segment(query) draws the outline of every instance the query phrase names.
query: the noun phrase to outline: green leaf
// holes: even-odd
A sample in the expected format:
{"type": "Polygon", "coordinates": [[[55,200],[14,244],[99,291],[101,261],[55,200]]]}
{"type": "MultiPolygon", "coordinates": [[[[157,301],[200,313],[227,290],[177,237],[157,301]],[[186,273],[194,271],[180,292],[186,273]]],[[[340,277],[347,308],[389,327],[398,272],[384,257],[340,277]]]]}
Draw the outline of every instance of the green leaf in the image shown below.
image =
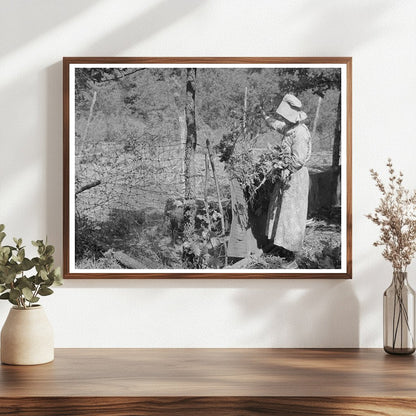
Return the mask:
{"type": "Polygon", "coordinates": [[[53,290],[48,287],[44,286],[43,286],[39,289],[38,294],[42,296],[46,296],[50,295],[54,293],[53,290]]]}
{"type": "Polygon", "coordinates": [[[3,285],[0,285],[0,293],[2,293],[6,290],[8,289],[3,285]]]}
{"type": "Polygon", "coordinates": [[[8,284],[14,283],[13,282],[16,276],[16,272],[15,274],[12,270],[9,270],[3,277],[3,282],[1,283],[8,284]]]}
{"type": "Polygon", "coordinates": [[[5,225],[4,224],[0,224],[0,232],[4,231],[5,227],[5,225]]]}
{"type": "Polygon", "coordinates": [[[6,266],[8,270],[7,274],[12,274],[16,277],[21,271],[20,265],[15,263],[10,260],[10,262],[6,264],[8,265],[6,266]]]}
{"type": "Polygon", "coordinates": [[[19,239],[15,237],[13,237],[13,239],[15,243],[17,248],[21,248],[20,247],[22,243],[22,239],[20,237],[19,239]]]}
{"type": "Polygon", "coordinates": [[[25,257],[25,251],[22,247],[21,250],[20,248],[17,254],[17,256],[19,263],[21,263],[25,257]]]}
{"type": "Polygon", "coordinates": [[[53,271],[52,269],[51,275],[52,273],[55,279],[60,279],[61,277],[61,267],[57,266],[59,267],[56,267],[53,271]]]}
{"type": "Polygon", "coordinates": [[[29,289],[28,288],[24,288],[22,291],[25,298],[28,302],[33,303],[37,302],[40,298],[36,296],[34,296],[33,292],[29,289]]]}
{"type": "Polygon", "coordinates": [[[22,290],[25,288],[29,288],[31,291],[35,290],[36,287],[34,283],[29,280],[26,276],[23,276],[19,278],[18,279],[17,287],[22,290]]]}
{"type": "Polygon", "coordinates": [[[43,245],[43,241],[41,240],[35,240],[37,241],[32,241],[32,245],[38,247],[42,245],[43,245]]]}
{"type": "Polygon", "coordinates": [[[54,280],[54,284],[57,285],[61,285],[63,284],[63,280],[62,276],[61,269],[62,268],[58,267],[53,270],[54,280]]]}
{"type": "Polygon", "coordinates": [[[53,262],[54,260],[52,256],[41,255],[39,259],[38,265],[41,266],[47,266],[51,267],[53,264],[53,262]]]}
{"type": "Polygon", "coordinates": [[[32,300],[30,299],[34,298],[32,290],[27,287],[24,287],[22,290],[22,292],[25,298],[30,302],[32,302],[32,300]]]}
{"type": "Polygon", "coordinates": [[[46,281],[47,279],[48,281],[48,276],[47,272],[43,269],[41,270],[40,270],[39,274],[42,280],[46,281]]]}
{"type": "Polygon", "coordinates": [[[11,250],[9,246],[4,246],[0,248],[0,253],[7,255],[10,254],[11,250]]]}
{"type": "Polygon", "coordinates": [[[27,258],[24,258],[22,261],[20,266],[21,266],[22,271],[26,271],[31,270],[34,266],[33,262],[27,258]]]}
{"type": "Polygon", "coordinates": [[[3,241],[6,236],[7,235],[3,232],[0,232],[0,243],[3,241]]]}
{"type": "Polygon", "coordinates": [[[0,248],[0,264],[4,265],[5,264],[6,264],[9,259],[11,251],[9,247],[5,246],[0,248]]]}
{"type": "Polygon", "coordinates": [[[9,245],[6,245],[2,247],[6,247],[10,249],[10,251],[14,251],[18,250],[14,247],[9,245]]]}
{"type": "Polygon", "coordinates": [[[0,299],[9,300],[9,302],[13,304],[13,305],[17,305],[18,304],[16,300],[14,300],[10,299],[10,292],[5,292],[7,293],[3,293],[0,295],[0,299]]]}
{"type": "Polygon", "coordinates": [[[34,276],[34,283],[37,285],[44,283],[44,282],[38,274],[34,276]]]}
{"type": "Polygon", "coordinates": [[[49,245],[47,246],[46,247],[45,252],[45,256],[50,256],[54,254],[55,250],[54,246],[50,245],[49,245]]]}
{"type": "Polygon", "coordinates": [[[13,300],[17,300],[21,295],[21,291],[19,289],[15,288],[10,290],[10,299],[13,300]]]}
{"type": "Polygon", "coordinates": [[[18,304],[17,300],[15,300],[10,298],[7,300],[10,300],[8,301],[14,305],[18,306],[18,304]]]}

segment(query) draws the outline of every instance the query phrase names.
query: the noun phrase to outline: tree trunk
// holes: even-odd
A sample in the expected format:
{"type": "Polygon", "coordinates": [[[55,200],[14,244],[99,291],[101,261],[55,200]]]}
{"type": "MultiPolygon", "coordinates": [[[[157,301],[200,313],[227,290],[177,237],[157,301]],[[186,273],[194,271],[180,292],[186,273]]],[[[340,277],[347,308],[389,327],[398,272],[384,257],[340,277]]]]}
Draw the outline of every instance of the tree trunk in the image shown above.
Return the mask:
{"type": "Polygon", "coordinates": [[[177,110],[178,117],[179,135],[180,144],[178,148],[178,157],[180,161],[180,166],[178,166],[179,173],[179,182],[181,185],[181,195],[184,195],[184,190],[183,175],[185,171],[185,160],[184,156],[185,152],[187,127],[186,122],[186,111],[181,100],[183,84],[180,80],[181,80],[183,73],[181,70],[181,76],[179,77],[174,76],[172,79],[175,85],[174,98],[177,110]]]}
{"type": "Polygon", "coordinates": [[[180,110],[178,116],[179,122],[180,136],[180,140],[179,157],[181,161],[180,171],[181,173],[180,177],[181,189],[181,193],[185,192],[184,191],[183,177],[182,175],[185,171],[185,160],[183,156],[185,154],[186,142],[186,131],[187,133],[186,118],[185,110],[183,107],[181,112],[180,110]]]}
{"type": "Polygon", "coordinates": [[[209,233],[211,230],[211,224],[209,208],[208,195],[208,188],[209,168],[209,164],[208,153],[205,153],[205,171],[204,192],[204,203],[206,214],[207,226],[209,233]]]}
{"type": "Polygon", "coordinates": [[[340,161],[341,139],[341,93],[340,91],[337,112],[337,118],[335,130],[333,149],[332,168],[333,173],[332,184],[332,203],[333,207],[341,207],[341,170],[340,161]]]}
{"type": "Polygon", "coordinates": [[[97,91],[94,91],[92,100],[90,108],[89,113],[88,119],[84,130],[82,141],[84,144],[87,137],[90,123],[92,118],[93,111],[97,96],[97,91]]]}
{"type": "Polygon", "coordinates": [[[322,101],[322,98],[319,94],[318,98],[318,102],[317,107],[313,124],[312,135],[312,139],[315,139],[317,126],[319,118],[319,114],[322,101]]]}
{"type": "Polygon", "coordinates": [[[195,100],[196,78],[196,68],[187,68],[186,97],[186,105],[185,109],[186,119],[186,138],[185,149],[184,172],[185,187],[184,204],[184,223],[185,233],[189,236],[194,232],[195,224],[196,206],[195,197],[195,156],[197,140],[195,114],[195,100]]]}
{"type": "Polygon", "coordinates": [[[246,139],[247,127],[247,103],[248,93],[248,89],[249,88],[245,87],[244,101],[243,118],[243,135],[244,139],[246,139]]]}
{"type": "Polygon", "coordinates": [[[332,166],[335,167],[339,166],[340,162],[340,157],[341,135],[341,93],[340,91],[339,96],[337,112],[337,117],[335,129],[333,148],[333,151],[332,166]]]}

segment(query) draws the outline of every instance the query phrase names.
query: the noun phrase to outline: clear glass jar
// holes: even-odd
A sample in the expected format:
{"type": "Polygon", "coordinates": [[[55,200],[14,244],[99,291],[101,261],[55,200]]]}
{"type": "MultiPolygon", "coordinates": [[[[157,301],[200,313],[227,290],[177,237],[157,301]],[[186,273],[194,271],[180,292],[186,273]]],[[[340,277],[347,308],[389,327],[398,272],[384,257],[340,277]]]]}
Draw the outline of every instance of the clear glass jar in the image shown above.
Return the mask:
{"type": "Polygon", "coordinates": [[[385,290],[383,298],[384,349],[387,353],[394,354],[412,354],[415,350],[415,292],[408,284],[406,272],[395,272],[393,274],[392,284],[385,290]]]}

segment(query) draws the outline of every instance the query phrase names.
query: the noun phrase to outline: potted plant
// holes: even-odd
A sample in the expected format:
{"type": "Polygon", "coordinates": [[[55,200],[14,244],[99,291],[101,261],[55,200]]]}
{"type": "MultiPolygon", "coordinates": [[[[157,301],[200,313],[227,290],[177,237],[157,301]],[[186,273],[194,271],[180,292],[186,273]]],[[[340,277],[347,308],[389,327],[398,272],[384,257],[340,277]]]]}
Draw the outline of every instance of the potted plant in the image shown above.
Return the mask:
{"type": "Polygon", "coordinates": [[[403,174],[394,170],[391,159],[388,159],[387,167],[389,172],[389,179],[387,185],[382,182],[377,172],[371,169],[371,175],[381,193],[381,200],[374,213],[366,216],[373,222],[380,227],[380,236],[373,246],[384,246],[382,256],[393,265],[393,278],[391,284],[384,293],[383,300],[383,330],[384,351],[393,354],[412,354],[415,350],[415,293],[408,283],[407,276],[407,269],[416,254],[416,191],[411,191],[403,186],[403,174]]]}
{"type": "Polygon", "coordinates": [[[37,304],[41,296],[47,296],[53,293],[51,286],[63,284],[59,266],[55,269],[53,255],[55,250],[53,246],[46,243],[42,240],[32,241],[33,246],[37,247],[38,256],[28,259],[26,255],[25,249],[21,238],[14,238],[14,245],[2,245],[5,238],[4,225],[0,223],[0,299],[8,300],[13,306],[10,311],[1,332],[1,361],[6,364],[23,365],[41,364],[52,361],[54,357],[53,331],[42,306],[37,304]]]}

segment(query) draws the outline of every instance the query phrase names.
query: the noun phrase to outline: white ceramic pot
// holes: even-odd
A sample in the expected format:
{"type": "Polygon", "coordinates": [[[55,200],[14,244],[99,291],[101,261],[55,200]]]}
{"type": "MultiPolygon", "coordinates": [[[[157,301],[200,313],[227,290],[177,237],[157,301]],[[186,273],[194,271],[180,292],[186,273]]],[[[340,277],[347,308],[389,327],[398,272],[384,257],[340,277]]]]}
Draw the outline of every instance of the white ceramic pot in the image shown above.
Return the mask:
{"type": "Polygon", "coordinates": [[[42,306],[38,305],[25,309],[11,308],[1,332],[1,362],[6,364],[17,365],[33,365],[46,363],[54,360],[54,344],[53,329],[42,306]]]}

